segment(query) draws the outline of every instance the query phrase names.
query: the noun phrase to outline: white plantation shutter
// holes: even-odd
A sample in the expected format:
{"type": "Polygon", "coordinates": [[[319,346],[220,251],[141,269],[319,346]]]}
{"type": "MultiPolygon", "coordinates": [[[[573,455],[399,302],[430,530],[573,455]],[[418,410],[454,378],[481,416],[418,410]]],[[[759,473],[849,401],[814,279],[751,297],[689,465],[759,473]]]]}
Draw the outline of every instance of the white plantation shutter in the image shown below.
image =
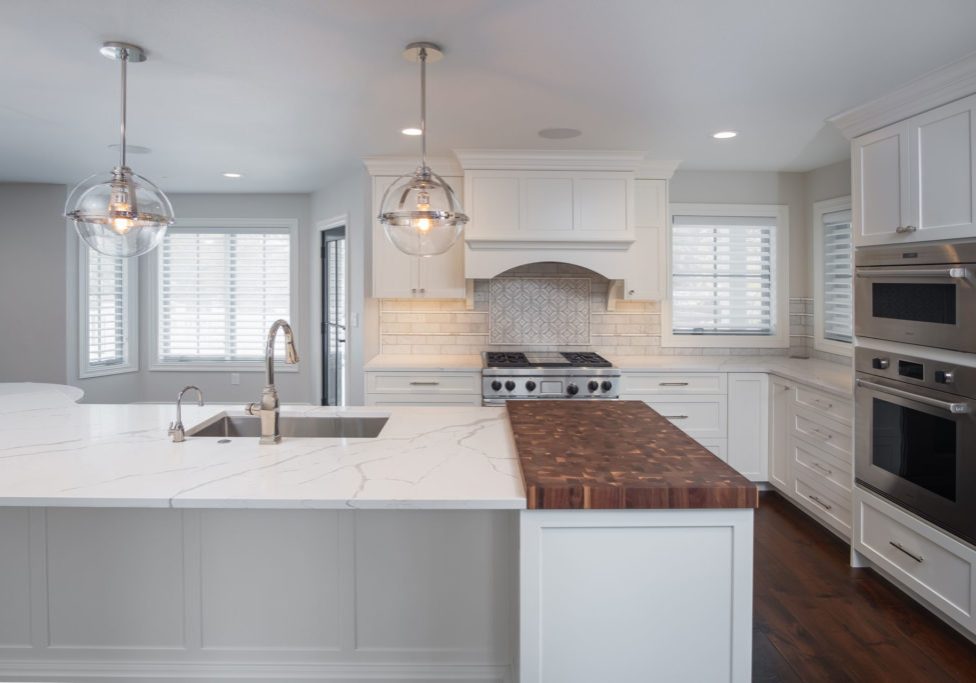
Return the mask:
{"type": "Polygon", "coordinates": [[[822,245],[823,249],[823,334],[824,338],[849,343],[853,340],[852,322],[853,308],[852,279],[852,215],[850,210],[827,213],[823,215],[822,245]]]}
{"type": "Polygon", "coordinates": [[[674,335],[772,335],[776,332],[775,307],[775,262],[776,219],[772,217],[674,215],[672,230],[672,327],[674,335]]]}
{"type": "MultiPolygon", "coordinates": [[[[158,307],[158,361],[163,364],[189,362],[250,362],[263,360],[265,339],[270,325],[278,318],[290,319],[291,275],[291,240],[288,228],[172,228],[167,234],[159,250],[158,307]]],[[[276,357],[283,358],[283,335],[279,335],[276,357]]]]}
{"type": "Polygon", "coordinates": [[[87,341],[85,361],[89,372],[128,365],[129,302],[128,279],[129,260],[107,256],[82,246],[86,253],[85,281],[87,324],[85,331],[87,341]]]}

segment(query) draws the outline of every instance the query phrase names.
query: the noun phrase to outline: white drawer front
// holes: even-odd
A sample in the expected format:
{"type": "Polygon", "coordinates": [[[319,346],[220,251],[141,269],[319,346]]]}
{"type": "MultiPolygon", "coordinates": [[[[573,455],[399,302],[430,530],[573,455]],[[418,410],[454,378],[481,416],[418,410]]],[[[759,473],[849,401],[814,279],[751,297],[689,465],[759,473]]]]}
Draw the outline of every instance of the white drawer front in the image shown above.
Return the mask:
{"type": "Polygon", "coordinates": [[[625,372],[622,376],[622,393],[635,394],[727,394],[727,373],[633,373],[625,372]]]}
{"type": "Polygon", "coordinates": [[[465,405],[480,406],[482,402],[480,395],[442,394],[401,393],[399,394],[367,394],[365,404],[369,406],[401,406],[405,405],[428,406],[450,406],[465,405]]]}
{"type": "Polygon", "coordinates": [[[790,442],[790,452],[792,456],[791,467],[795,472],[806,472],[807,478],[820,479],[824,486],[834,489],[837,495],[849,497],[851,492],[852,482],[852,476],[850,464],[842,461],[812,446],[800,439],[792,438],[790,442]]]}
{"type": "Polygon", "coordinates": [[[792,415],[791,431],[795,435],[807,440],[846,463],[852,463],[852,437],[851,428],[841,424],[812,411],[799,408],[795,408],[792,415]]]}
{"type": "Polygon", "coordinates": [[[803,506],[847,538],[851,538],[851,499],[849,495],[838,495],[833,489],[826,486],[816,476],[812,476],[801,470],[794,472],[795,495],[803,506]]]}
{"type": "Polygon", "coordinates": [[[859,490],[857,500],[859,517],[856,547],[884,569],[935,604],[955,619],[967,624],[972,629],[972,618],[975,552],[953,539],[886,503],[879,501],[859,490]]]}
{"type": "Polygon", "coordinates": [[[727,447],[727,439],[707,438],[700,438],[695,440],[715,455],[724,462],[728,462],[727,447]]]}
{"type": "Polygon", "coordinates": [[[851,426],[853,419],[853,408],[852,401],[813,389],[798,385],[794,397],[794,401],[798,406],[811,408],[833,417],[843,424],[851,426]]]}
{"type": "Polygon", "coordinates": [[[367,377],[367,393],[399,393],[468,394],[481,396],[481,373],[418,373],[396,372],[368,372],[367,377]]]}
{"type": "Polygon", "coordinates": [[[658,399],[644,400],[648,405],[675,425],[693,437],[716,438],[726,439],[727,435],[727,400],[725,396],[712,395],[708,396],[675,396],[658,399]]]}

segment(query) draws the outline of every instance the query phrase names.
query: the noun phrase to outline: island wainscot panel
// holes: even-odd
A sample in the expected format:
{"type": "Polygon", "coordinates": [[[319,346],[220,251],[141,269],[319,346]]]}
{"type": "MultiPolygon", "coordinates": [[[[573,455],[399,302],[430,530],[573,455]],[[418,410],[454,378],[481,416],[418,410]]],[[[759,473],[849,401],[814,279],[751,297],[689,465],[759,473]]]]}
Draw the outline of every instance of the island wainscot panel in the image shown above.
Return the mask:
{"type": "Polygon", "coordinates": [[[507,407],[525,485],[528,509],[652,509],[753,508],[759,504],[756,486],[641,401],[539,401],[508,401],[507,407]]]}

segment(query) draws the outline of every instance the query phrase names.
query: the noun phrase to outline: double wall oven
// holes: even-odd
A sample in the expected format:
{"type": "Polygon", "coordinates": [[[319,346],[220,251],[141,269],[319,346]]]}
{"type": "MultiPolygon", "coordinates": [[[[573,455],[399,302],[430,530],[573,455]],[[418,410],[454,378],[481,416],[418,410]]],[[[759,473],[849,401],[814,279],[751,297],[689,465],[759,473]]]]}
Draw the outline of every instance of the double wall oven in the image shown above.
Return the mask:
{"type": "Polygon", "coordinates": [[[976,545],[976,319],[976,241],[958,241],[933,244],[859,249],[855,256],[855,332],[859,341],[855,353],[855,476],[858,483],[954,534],[976,545]]]}

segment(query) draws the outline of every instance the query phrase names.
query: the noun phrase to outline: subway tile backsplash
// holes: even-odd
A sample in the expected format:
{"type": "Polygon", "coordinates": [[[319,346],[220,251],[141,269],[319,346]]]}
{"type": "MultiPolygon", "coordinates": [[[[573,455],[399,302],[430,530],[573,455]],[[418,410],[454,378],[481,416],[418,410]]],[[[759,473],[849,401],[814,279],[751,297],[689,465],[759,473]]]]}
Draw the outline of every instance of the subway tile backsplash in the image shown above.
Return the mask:
{"type": "Polygon", "coordinates": [[[766,355],[810,357],[812,351],[813,303],[811,299],[793,297],[790,301],[790,349],[674,347],[661,347],[661,315],[659,302],[616,301],[613,312],[607,310],[608,280],[585,269],[562,263],[538,263],[510,270],[502,277],[474,282],[474,310],[466,310],[464,300],[381,300],[380,307],[381,352],[391,354],[477,354],[486,350],[518,349],[530,346],[537,350],[586,348],[611,357],[639,355],[766,355]]]}

